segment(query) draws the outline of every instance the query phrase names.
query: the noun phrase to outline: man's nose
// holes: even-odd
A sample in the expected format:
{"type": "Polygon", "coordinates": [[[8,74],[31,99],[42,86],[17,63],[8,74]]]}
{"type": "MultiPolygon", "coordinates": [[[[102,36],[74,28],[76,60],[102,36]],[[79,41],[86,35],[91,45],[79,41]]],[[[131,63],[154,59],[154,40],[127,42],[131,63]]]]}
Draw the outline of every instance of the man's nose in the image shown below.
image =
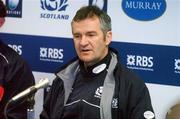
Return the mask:
{"type": "Polygon", "coordinates": [[[80,43],[80,45],[84,46],[88,44],[88,40],[86,36],[82,36],[80,43]]]}

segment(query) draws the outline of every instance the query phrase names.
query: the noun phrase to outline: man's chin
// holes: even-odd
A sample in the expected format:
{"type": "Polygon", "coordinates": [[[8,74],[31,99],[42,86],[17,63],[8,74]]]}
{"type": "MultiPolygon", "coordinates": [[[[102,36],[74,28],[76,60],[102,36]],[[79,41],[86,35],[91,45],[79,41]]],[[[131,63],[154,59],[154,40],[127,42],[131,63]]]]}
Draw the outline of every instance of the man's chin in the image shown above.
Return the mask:
{"type": "Polygon", "coordinates": [[[86,63],[90,63],[91,61],[92,60],[82,58],[81,60],[86,63]]]}
{"type": "Polygon", "coordinates": [[[92,59],[85,57],[81,57],[80,60],[83,61],[83,62],[88,64],[92,62],[92,59]]]}

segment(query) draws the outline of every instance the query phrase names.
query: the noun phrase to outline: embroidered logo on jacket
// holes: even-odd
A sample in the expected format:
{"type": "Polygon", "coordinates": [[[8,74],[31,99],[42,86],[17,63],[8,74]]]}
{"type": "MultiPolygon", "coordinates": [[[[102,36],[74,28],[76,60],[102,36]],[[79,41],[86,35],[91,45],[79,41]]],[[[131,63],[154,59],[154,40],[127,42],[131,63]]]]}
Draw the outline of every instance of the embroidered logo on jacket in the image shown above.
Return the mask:
{"type": "Polygon", "coordinates": [[[112,101],[112,108],[118,108],[118,99],[117,98],[113,98],[112,101]]]}
{"type": "Polygon", "coordinates": [[[99,98],[101,98],[102,93],[103,89],[103,86],[100,86],[100,87],[96,89],[94,97],[99,98]]]}

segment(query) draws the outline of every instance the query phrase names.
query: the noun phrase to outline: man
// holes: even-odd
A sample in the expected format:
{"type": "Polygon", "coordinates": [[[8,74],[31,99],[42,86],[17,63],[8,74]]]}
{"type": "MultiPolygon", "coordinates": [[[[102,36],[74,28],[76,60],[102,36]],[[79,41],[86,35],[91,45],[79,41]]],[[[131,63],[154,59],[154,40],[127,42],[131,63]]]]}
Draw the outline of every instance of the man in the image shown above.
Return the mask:
{"type": "MultiPolygon", "coordinates": [[[[24,60],[12,49],[6,45],[0,40],[0,119],[6,119],[4,118],[13,119],[27,119],[27,110],[29,103],[28,101],[24,100],[20,100],[14,103],[10,103],[9,105],[6,105],[11,98],[29,87],[35,84],[35,81],[32,73],[30,69],[24,60]],[[7,108],[4,107],[8,106],[7,107],[7,108]]],[[[2,26],[5,21],[6,12],[6,8],[2,1],[0,0],[0,27],[2,26]]]]}
{"type": "Polygon", "coordinates": [[[146,86],[142,80],[139,80],[137,76],[127,69],[120,64],[117,51],[108,47],[112,39],[111,23],[111,19],[105,12],[101,11],[98,7],[94,6],[86,6],[79,9],[73,19],[71,24],[74,44],[78,57],[69,62],[66,66],[62,67],[61,70],[56,73],[57,77],[54,80],[51,89],[46,98],[40,118],[43,119],[143,119],[147,118],[150,119],[154,118],[154,115],[149,94],[148,90],[146,86]]]}

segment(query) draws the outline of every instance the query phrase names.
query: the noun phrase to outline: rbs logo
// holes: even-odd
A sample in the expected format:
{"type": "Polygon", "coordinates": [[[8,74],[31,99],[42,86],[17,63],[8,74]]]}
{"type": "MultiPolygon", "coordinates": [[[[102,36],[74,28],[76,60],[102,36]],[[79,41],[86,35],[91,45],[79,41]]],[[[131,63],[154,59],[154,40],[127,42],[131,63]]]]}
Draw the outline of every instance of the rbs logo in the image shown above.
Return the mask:
{"type": "Polygon", "coordinates": [[[22,55],[22,45],[14,45],[8,44],[8,46],[15,50],[19,55],[22,55]]]}
{"type": "Polygon", "coordinates": [[[41,60],[43,60],[50,61],[48,60],[58,62],[63,62],[58,60],[62,60],[63,58],[63,49],[51,48],[47,48],[41,47],[40,50],[40,56],[41,60]]]}
{"type": "Polygon", "coordinates": [[[131,55],[127,55],[127,65],[132,66],[141,67],[145,67],[149,68],[153,67],[153,57],[149,56],[151,57],[143,56],[139,56],[131,55]]]}
{"type": "Polygon", "coordinates": [[[175,59],[175,70],[179,70],[180,72],[180,59],[175,59]]]}

